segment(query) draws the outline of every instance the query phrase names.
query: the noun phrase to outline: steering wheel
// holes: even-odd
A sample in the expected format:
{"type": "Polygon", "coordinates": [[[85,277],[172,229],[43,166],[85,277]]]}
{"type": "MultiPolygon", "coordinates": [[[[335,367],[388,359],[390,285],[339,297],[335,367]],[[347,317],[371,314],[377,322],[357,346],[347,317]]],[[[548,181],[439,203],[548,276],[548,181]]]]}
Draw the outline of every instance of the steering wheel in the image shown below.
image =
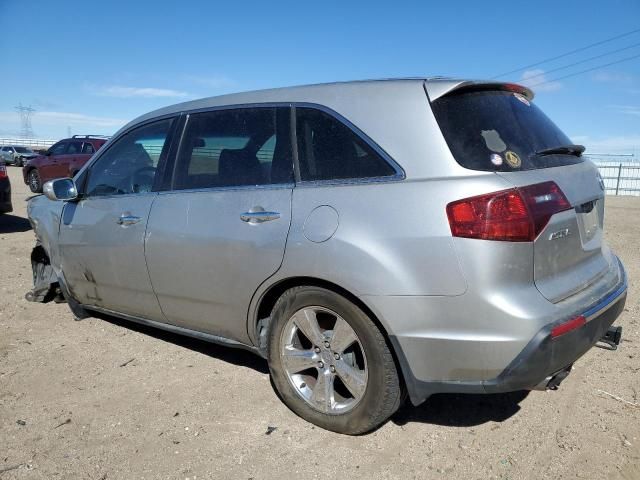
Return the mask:
{"type": "Polygon", "coordinates": [[[146,166],[137,170],[130,176],[129,181],[129,191],[133,193],[137,193],[150,192],[152,188],[156,170],[156,167],[150,166],[146,166]],[[150,172],[146,177],[142,175],[147,172],[150,172]]]}

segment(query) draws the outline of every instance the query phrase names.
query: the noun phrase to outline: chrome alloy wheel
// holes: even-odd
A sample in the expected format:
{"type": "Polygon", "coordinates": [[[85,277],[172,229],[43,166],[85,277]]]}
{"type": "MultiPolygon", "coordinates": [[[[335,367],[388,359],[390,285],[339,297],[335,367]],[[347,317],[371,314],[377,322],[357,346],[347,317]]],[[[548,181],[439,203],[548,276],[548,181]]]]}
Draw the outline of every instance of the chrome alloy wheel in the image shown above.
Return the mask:
{"type": "Polygon", "coordinates": [[[279,350],[286,375],[297,394],[316,410],[328,414],[341,414],[349,411],[357,405],[364,395],[367,386],[368,374],[366,356],[361,343],[352,327],[340,315],[329,309],[318,306],[309,306],[299,310],[289,319],[282,332],[279,350]]]}
{"type": "Polygon", "coordinates": [[[40,180],[39,175],[36,170],[31,170],[33,171],[29,172],[28,179],[32,192],[37,192],[40,188],[40,180]]]}

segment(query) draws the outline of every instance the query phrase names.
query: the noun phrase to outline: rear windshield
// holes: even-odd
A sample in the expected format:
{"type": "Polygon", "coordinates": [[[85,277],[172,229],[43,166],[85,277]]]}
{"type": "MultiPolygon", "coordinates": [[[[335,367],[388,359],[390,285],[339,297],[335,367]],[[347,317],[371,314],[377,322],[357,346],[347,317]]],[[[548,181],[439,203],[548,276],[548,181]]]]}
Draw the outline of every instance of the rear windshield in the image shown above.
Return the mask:
{"type": "Polygon", "coordinates": [[[465,168],[483,171],[511,171],[539,169],[581,163],[583,159],[572,154],[536,155],[535,152],[560,146],[571,145],[571,141],[543,112],[522,94],[506,91],[456,91],[432,102],[432,108],[445,138],[456,161],[465,168]]]}

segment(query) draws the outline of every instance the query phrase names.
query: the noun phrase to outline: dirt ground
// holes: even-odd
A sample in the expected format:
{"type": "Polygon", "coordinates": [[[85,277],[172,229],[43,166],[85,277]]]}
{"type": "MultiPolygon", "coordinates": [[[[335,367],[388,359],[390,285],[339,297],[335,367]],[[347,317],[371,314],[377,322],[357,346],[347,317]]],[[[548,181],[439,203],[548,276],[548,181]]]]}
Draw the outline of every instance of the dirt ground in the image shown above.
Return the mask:
{"type": "Polygon", "coordinates": [[[509,479],[536,478],[640,479],[640,198],[608,198],[606,213],[607,240],[627,266],[630,287],[626,310],[617,323],[624,327],[624,340],[617,353],[595,348],[578,361],[573,372],[557,392],[521,392],[505,395],[436,395],[419,407],[406,406],[376,432],[360,437],[348,437],[321,430],[298,418],[281,403],[270,384],[266,363],[249,353],[228,349],[107,318],[74,321],[66,305],[28,303],[23,297],[31,284],[29,256],[35,238],[25,217],[27,190],[16,167],[8,167],[13,186],[14,214],[0,217],[0,479],[149,479],[414,478],[509,479]]]}

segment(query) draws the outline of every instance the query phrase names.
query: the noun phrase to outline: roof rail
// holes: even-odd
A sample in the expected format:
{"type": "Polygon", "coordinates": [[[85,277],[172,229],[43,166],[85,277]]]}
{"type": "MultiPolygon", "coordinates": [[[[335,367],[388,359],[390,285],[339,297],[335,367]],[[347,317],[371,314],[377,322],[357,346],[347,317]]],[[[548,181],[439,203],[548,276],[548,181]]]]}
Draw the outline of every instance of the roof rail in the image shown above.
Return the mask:
{"type": "Polygon", "coordinates": [[[72,138],[94,138],[109,139],[110,137],[111,136],[103,135],[99,135],[89,134],[87,135],[73,135],[72,138]]]}

